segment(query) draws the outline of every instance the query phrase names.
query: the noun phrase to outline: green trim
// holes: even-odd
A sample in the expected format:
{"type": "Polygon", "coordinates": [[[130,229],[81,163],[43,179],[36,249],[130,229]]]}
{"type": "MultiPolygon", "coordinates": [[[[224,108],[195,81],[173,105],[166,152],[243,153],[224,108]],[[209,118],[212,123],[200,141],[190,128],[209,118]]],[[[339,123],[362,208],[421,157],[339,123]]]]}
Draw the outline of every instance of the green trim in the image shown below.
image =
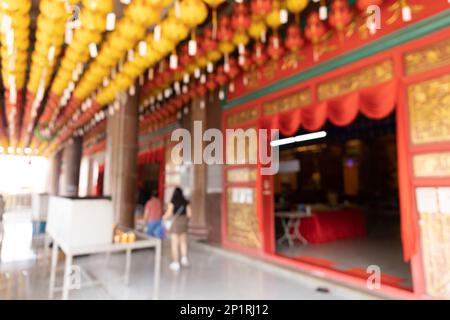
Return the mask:
{"type": "Polygon", "coordinates": [[[450,8],[440,13],[408,26],[367,44],[360,48],[352,50],[331,60],[319,64],[304,70],[297,74],[281,80],[243,96],[224,102],[221,107],[225,110],[237,106],[278,91],[333,70],[345,65],[362,59],[428,34],[446,27],[450,26],[450,8]]]}
{"type": "Polygon", "coordinates": [[[180,128],[180,126],[179,122],[177,122],[173,124],[163,128],[157,130],[157,131],[149,133],[149,134],[141,136],[139,136],[139,144],[144,143],[150,141],[154,138],[164,134],[172,131],[178,128],[180,128]]]}

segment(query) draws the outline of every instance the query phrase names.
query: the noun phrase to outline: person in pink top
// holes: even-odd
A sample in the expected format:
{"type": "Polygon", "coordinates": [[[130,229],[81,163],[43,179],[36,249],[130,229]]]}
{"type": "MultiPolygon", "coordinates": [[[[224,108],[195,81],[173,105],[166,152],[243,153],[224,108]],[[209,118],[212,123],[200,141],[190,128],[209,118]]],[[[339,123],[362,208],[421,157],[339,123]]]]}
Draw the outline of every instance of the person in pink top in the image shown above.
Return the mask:
{"type": "Polygon", "coordinates": [[[157,191],[153,191],[149,200],[146,202],[144,212],[144,221],[147,227],[147,234],[156,237],[160,238],[164,238],[164,229],[162,226],[162,205],[158,195],[157,191]]]}

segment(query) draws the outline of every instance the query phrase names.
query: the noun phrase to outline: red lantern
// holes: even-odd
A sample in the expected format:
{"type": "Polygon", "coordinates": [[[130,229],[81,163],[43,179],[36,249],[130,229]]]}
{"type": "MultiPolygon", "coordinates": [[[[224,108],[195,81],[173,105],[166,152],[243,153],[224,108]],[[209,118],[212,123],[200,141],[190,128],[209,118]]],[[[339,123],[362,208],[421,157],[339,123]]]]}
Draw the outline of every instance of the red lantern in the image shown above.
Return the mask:
{"type": "Polygon", "coordinates": [[[291,24],[287,29],[287,35],[285,41],[285,47],[291,51],[292,52],[298,52],[303,45],[304,43],[304,39],[302,38],[300,28],[295,24],[291,24]]]}
{"type": "Polygon", "coordinates": [[[186,43],[180,47],[180,52],[178,56],[179,65],[180,65],[185,68],[189,65],[194,62],[194,58],[191,56],[189,54],[188,44],[186,43]]]}
{"type": "Polygon", "coordinates": [[[216,89],[218,85],[215,79],[215,78],[214,74],[209,74],[207,78],[206,86],[209,91],[212,91],[216,89]]]}
{"type": "Polygon", "coordinates": [[[307,24],[305,30],[305,35],[313,44],[317,44],[320,42],[321,38],[325,33],[326,32],[326,28],[324,24],[320,19],[318,14],[315,10],[308,16],[307,20],[307,24]]]}
{"type": "Polygon", "coordinates": [[[219,66],[217,72],[215,76],[215,81],[221,86],[223,86],[228,81],[228,77],[224,70],[223,66],[219,66]]]}
{"type": "Polygon", "coordinates": [[[229,17],[227,16],[222,16],[219,20],[218,34],[218,38],[221,42],[224,41],[231,42],[233,37],[233,31],[230,27],[231,22],[229,17]]]}
{"type": "Polygon", "coordinates": [[[191,98],[189,94],[190,93],[185,93],[181,95],[180,94],[181,100],[183,105],[188,103],[189,102],[191,98]]]}
{"type": "Polygon", "coordinates": [[[195,90],[197,94],[197,95],[202,96],[203,96],[207,93],[208,89],[207,89],[206,85],[199,82],[196,87],[195,90]]]}
{"type": "Polygon", "coordinates": [[[266,62],[268,58],[266,54],[264,45],[262,43],[258,42],[254,44],[254,51],[252,55],[252,59],[256,64],[257,66],[261,66],[266,62]]]}
{"type": "Polygon", "coordinates": [[[239,4],[235,4],[233,8],[233,12],[231,22],[233,29],[239,32],[245,32],[249,28],[251,24],[251,20],[249,15],[247,6],[243,3],[237,3],[239,4]]]}
{"type": "Polygon", "coordinates": [[[172,78],[173,74],[172,70],[167,67],[166,67],[162,73],[161,74],[161,79],[164,87],[168,85],[170,82],[172,78]]]}
{"type": "Polygon", "coordinates": [[[251,10],[254,15],[262,17],[263,16],[267,15],[272,9],[272,0],[252,0],[251,3],[251,10]]]}
{"type": "Polygon", "coordinates": [[[282,57],[284,53],[284,49],[282,45],[281,38],[276,34],[273,35],[269,37],[269,43],[267,51],[268,55],[274,60],[278,60],[282,57]]]}
{"type": "Polygon", "coordinates": [[[236,59],[232,58],[230,58],[228,64],[229,62],[229,70],[227,73],[228,75],[231,80],[235,79],[240,72],[240,70],[237,63],[236,59]]]}
{"type": "Polygon", "coordinates": [[[219,21],[218,36],[219,41],[220,41],[219,45],[220,51],[226,55],[230,54],[234,49],[235,47],[233,41],[232,41],[234,33],[230,25],[231,22],[229,17],[227,16],[222,16],[219,21]]]}
{"type": "Polygon", "coordinates": [[[352,13],[347,1],[348,0],[334,0],[332,3],[329,21],[330,25],[340,32],[351,22],[352,17],[352,13]]]}
{"type": "Polygon", "coordinates": [[[211,29],[206,28],[203,33],[203,35],[202,42],[199,44],[205,49],[208,53],[208,51],[217,50],[218,46],[217,42],[213,39],[211,29]]]}
{"type": "Polygon", "coordinates": [[[247,51],[244,52],[244,53],[239,56],[239,66],[240,66],[242,70],[247,71],[250,69],[253,64],[252,62],[252,58],[249,52],[247,51]]]}
{"type": "Polygon", "coordinates": [[[368,6],[372,5],[376,5],[379,6],[382,4],[383,0],[357,0],[356,5],[358,9],[358,10],[363,11],[365,12],[368,6]]]}

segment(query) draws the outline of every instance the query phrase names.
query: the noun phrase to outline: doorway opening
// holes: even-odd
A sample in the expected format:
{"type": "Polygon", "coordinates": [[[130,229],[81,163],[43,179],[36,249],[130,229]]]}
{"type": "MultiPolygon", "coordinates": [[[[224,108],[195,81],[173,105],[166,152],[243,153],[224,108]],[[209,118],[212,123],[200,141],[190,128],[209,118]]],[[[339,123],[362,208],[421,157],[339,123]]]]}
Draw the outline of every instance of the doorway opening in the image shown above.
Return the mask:
{"type": "MultiPolygon", "coordinates": [[[[351,125],[339,128],[328,121],[322,129],[328,134],[323,138],[280,146],[280,172],[274,176],[275,240],[276,254],[297,261],[331,269],[364,279],[368,278],[368,268],[378,268],[381,273],[381,283],[412,291],[412,281],[409,263],[403,261],[400,225],[399,193],[397,171],[396,121],[395,112],[382,120],[372,120],[360,114],[351,125]]],[[[302,129],[294,135],[309,133],[302,129]]]]}

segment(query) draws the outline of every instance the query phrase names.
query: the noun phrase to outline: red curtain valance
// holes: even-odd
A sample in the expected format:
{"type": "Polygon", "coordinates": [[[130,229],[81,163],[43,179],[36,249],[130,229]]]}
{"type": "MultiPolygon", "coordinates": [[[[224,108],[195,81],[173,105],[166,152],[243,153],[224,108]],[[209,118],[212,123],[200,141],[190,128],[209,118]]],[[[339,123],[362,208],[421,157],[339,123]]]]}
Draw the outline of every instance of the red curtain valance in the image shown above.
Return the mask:
{"type": "Polygon", "coordinates": [[[139,153],[138,158],[138,165],[142,165],[144,164],[161,162],[163,160],[164,156],[164,148],[158,148],[160,149],[155,149],[149,150],[139,153]]]}
{"type": "Polygon", "coordinates": [[[164,180],[165,158],[165,148],[154,149],[148,150],[144,152],[139,153],[138,158],[138,185],[142,185],[143,181],[143,165],[151,163],[159,163],[158,186],[158,192],[160,199],[164,199],[164,180]]]}
{"type": "Polygon", "coordinates": [[[353,122],[360,112],[370,119],[382,119],[391,113],[395,107],[397,96],[397,80],[393,80],[379,85],[357,91],[310,106],[296,109],[264,118],[260,119],[260,127],[270,129],[279,129],[282,135],[287,136],[291,136],[297,132],[301,127],[309,131],[317,131],[325,124],[326,120],[337,126],[346,126],[353,122]]]}

